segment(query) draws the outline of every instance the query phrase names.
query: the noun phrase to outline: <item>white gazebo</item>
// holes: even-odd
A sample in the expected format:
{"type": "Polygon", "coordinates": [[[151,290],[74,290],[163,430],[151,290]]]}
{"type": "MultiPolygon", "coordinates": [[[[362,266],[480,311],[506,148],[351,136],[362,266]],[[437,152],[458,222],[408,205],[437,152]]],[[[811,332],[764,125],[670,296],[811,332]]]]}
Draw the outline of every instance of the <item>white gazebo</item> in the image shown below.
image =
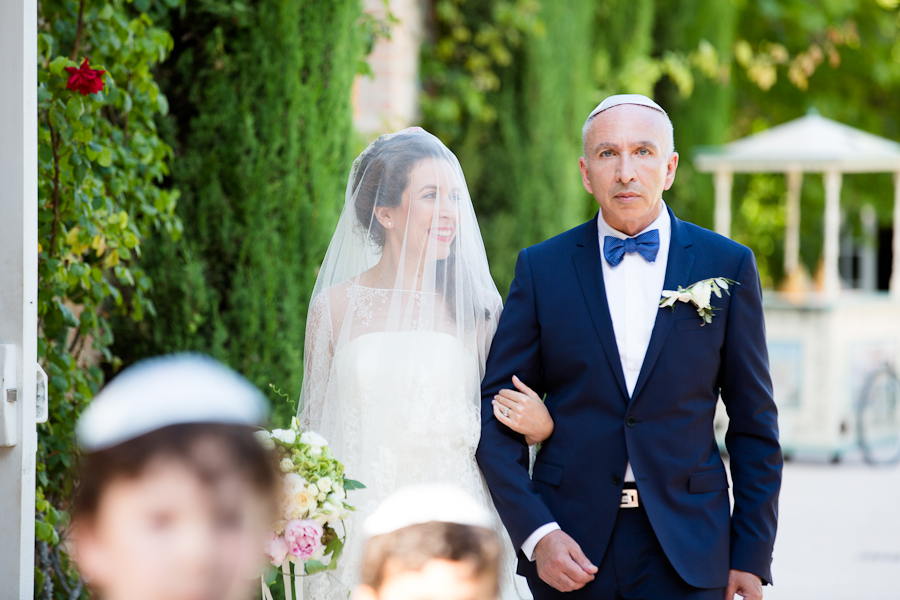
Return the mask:
{"type": "Polygon", "coordinates": [[[703,149],[694,157],[697,170],[715,174],[715,231],[730,236],[733,173],[784,173],[787,186],[784,270],[788,276],[798,271],[800,256],[801,183],[804,173],[822,173],[825,188],[824,245],[822,254],[823,274],[820,291],[795,294],[766,291],[764,301],[771,369],[780,416],[781,438],[786,454],[805,452],[823,453],[837,459],[857,446],[857,407],[878,370],[900,367],[900,144],[811,113],[806,116],[719,147],[703,149]],[[839,270],[841,221],[840,195],[843,173],[893,172],[894,184],[893,230],[893,254],[889,293],[842,289],[839,270]]]}

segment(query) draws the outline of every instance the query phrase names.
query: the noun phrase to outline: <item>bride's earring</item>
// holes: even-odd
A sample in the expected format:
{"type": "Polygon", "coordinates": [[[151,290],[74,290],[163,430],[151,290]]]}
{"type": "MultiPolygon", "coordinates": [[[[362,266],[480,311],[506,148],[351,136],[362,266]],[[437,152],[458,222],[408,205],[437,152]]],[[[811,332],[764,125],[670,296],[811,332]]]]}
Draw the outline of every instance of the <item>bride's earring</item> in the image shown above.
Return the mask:
{"type": "Polygon", "coordinates": [[[388,229],[393,227],[392,222],[389,221],[387,224],[388,229]]]}

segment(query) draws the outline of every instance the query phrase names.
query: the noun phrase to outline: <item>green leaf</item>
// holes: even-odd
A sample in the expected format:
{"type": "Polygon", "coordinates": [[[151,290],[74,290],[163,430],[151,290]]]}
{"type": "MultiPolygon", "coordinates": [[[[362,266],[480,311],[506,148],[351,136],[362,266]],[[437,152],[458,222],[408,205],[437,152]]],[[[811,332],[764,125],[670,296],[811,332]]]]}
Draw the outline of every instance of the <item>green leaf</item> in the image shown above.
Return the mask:
{"type": "Polygon", "coordinates": [[[346,492],[347,491],[360,489],[364,489],[367,487],[360,482],[349,478],[344,478],[344,484],[343,486],[346,492]]]}
{"type": "Polygon", "coordinates": [[[38,540],[46,542],[52,542],[54,530],[50,524],[42,521],[35,521],[35,536],[38,540]]]}
{"type": "Polygon", "coordinates": [[[59,56],[50,62],[49,66],[50,72],[54,75],[60,75],[65,67],[69,65],[70,62],[68,58],[64,56],[59,56]]]}
{"type": "Polygon", "coordinates": [[[76,119],[82,115],[84,111],[84,106],[82,99],[79,95],[73,95],[68,101],[66,105],[66,109],[65,113],[67,118],[70,120],[76,119]]]}
{"type": "Polygon", "coordinates": [[[305,563],[306,573],[310,575],[321,572],[326,571],[328,567],[320,561],[313,560],[309,560],[305,563]]]}
{"type": "Polygon", "coordinates": [[[98,164],[103,167],[109,167],[112,163],[112,156],[111,152],[109,148],[104,148],[100,154],[98,160],[98,164]]]}
{"type": "Polygon", "coordinates": [[[101,20],[108,20],[113,16],[114,12],[112,5],[107,4],[98,14],[98,18],[101,20]]]}

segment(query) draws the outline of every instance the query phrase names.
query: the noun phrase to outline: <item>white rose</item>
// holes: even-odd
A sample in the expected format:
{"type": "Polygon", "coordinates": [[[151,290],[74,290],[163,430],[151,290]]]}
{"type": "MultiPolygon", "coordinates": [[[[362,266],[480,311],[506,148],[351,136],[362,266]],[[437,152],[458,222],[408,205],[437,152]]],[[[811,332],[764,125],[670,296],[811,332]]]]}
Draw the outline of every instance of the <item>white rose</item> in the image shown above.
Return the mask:
{"type": "Polygon", "coordinates": [[[343,502],[342,503],[343,498],[339,497],[337,494],[333,493],[328,495],[326,501],[336,507],[342,506],[343,502]]]}
{"type": "Polygon", "coordinates": [[[333,485],[332,490],[335,497],[340,501],[346,499],[346,495],[345,491],[341,485],[333,485]]]}
{"type": "Polygon", "coordinates": [[[332,480],[328,477],[323,477],[318,480],[317,485],[320,492],[327,493],[331,492],[332,484],[332,480]]]}
{"type": "Polygon", "coordinates": [[[692,300],[696,304],[698,308],[704,308],[710,305],[711,295],[711,283],[708,281],[703,281],[694,286],[691,291],[692,300]]]}
{"type": "Polygon", "coordinates": [[[307,487],[307,491],[314,496],[316,496],[320,493],[316,484],[310,483],[307,487]]]}
{"type": "Polygon", "coordinates": [[[305,491],[308,485],[305,479],[297,473],[288,473],[283,477],[284,486],[286,493],[290,495],[293,495],[301,491],[305,491]]]}
{"type": "Polygon", "coordinates": [[[282,471],[287,472],[291,471],[294,467],[294,465],[290,458],[285,458],[280,462],[279,466],[282,471]]]}
{"type": "Polygon", "coordinates": [[[302,434],[300,438],[300,442],[311,446],[320,449],[328,444],[326,440],[320,435],[312,431],[307,431],[302,434]]]}
{"type": "Polygon", "coordinates": [[[327,494],[323,492],[320,492],[316,497],[317,501],[319,502],[323,502],[327,499],[327,494]]]}
{"type": "Polygon", "coordinates": [[[333,505],[329,502],[325,502],[322,508],[322,511],[325,515],[326,519],[329,524],[333,524],[339,522],[341,519],[341,511],[338,507],[333,505]]]}
{"type": "Polygon", "coordinates": [[[319,457],[322,453],[322,448],[316,447],[311,447],[309,451],[310,455],[314,457],[319,457]]]}
{"type": "Polygon", "coordinates": [[[275,429],[272,433],[272,437],[279,440],[285,444],[290,445],[294,444],[296,440],[296,432],[290,429],[285,430],[283,429],[275,429]]]}

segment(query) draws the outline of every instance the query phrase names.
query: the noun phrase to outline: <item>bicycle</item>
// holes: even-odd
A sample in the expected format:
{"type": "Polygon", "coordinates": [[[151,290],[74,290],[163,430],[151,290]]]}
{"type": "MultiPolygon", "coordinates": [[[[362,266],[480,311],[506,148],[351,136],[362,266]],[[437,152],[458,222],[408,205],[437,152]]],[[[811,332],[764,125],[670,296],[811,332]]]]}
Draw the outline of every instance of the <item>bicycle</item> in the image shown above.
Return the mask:
{"type": "Polygon", "coordinates": [[[857,408],[857,430],[859,444],[866,462],[872,465],[893,465],[900,461],[900,381],[892,365],[887,364],[871,374],[863,388],[857,408]]]}

